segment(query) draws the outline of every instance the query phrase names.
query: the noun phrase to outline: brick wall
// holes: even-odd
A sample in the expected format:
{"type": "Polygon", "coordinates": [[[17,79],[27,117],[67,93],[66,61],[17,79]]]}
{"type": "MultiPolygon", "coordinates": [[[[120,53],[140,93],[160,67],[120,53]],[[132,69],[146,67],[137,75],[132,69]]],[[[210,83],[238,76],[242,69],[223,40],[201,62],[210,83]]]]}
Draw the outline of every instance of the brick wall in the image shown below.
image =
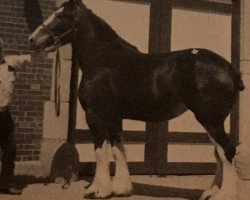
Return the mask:
{"type": "MultiPolygon", "coordinates": [[[[14,93],[13,102],[11,106],[11,110],[16,129],[16,139],[18,151],[16,160],[20,160],[24,161],[31,160],[38,160],[40,153],[40,141],[42,137],[44,102],[50,99],[52,72],[52,60],[44,60],[36,64],[36,66],[28,67],[17,72],[14,93]]],[[[0,0],[0,37],[2,37],[5,43],[5,51],[6,55],[11,54],[25,54],[30,53],[29,45],[27,39],[30,33],[45,19],[50,15],[55,8],[56,0],[0,0]]]]}

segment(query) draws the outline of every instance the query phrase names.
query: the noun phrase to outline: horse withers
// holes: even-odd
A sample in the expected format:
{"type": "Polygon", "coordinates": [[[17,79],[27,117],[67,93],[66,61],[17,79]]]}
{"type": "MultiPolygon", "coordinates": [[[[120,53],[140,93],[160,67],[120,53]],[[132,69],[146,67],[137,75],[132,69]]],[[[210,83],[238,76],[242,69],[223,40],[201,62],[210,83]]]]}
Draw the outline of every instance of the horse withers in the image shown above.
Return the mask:
{"type": "Polygon", "coordinates": [[[142,54],[138,49],[121,38],[116,33],[109,25],[90,10],[79,0],[70,0],[65,3],[29,37],[30,44],[34,50],[45,51],[53,51],[63,45],[71,43],[74,55],[83,73],[78,94],[80,102],[86,114],[86,120],[94,139],[96,157],[97,161],[95,176],[91,186],[86,190],[85,198],[107,198],[113,196],[130,196],[133,188],[129,177],[129,173],[125,157],[122,135],[122,119],[129,119],[156,122],[167,120],[177,117],[189,109],[193,112],[197,120],[203,125],[215,147],[215,155],[217,159],[218,169],[215,179],[210,189],[204,192],[201,199],[226,200],[237,200],[236,193],[237,175],[232,164],[235,153],[235,149],[224,129],[224,121],[229,114],[236,100],[238,92],[244,89],[239,70],[219,55],[205,49],[188,49],[162,54],[142,54]],[[109,171],[109,160],[107,148],[108,139],[110,142],[116,165],[115,176],[111,179],[109,171]],[[223,170],[223,181],[219,178],[223,170]]]}

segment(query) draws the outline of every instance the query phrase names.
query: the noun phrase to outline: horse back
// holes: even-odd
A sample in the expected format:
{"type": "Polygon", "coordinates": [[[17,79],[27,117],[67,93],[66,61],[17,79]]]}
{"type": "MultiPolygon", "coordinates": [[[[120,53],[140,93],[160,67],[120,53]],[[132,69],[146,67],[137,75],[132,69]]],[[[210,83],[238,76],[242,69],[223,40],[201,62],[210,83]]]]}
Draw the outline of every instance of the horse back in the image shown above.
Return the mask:
{"type": "Polygon", "coordinates": [[[105,68],[93,79],[85,81],[84,88],[84,102],[87,100],[85,104],[91,107],[104,116],[119,116],[123,118],[133,119],[145,121],[161,121],[177,117],[188,109],[194,110],[194,108],[205,103],[206,99],[211,99],[216,92],[225,93],[223,98],[234,97],[236,91],[234,78],[235,74],[231,64],[221,57],[214,53],[204,49],[189,49],[163,54],[133,54],[128,57],[124,57],[115,62],[115,66],[110,66],[105,68]]]}

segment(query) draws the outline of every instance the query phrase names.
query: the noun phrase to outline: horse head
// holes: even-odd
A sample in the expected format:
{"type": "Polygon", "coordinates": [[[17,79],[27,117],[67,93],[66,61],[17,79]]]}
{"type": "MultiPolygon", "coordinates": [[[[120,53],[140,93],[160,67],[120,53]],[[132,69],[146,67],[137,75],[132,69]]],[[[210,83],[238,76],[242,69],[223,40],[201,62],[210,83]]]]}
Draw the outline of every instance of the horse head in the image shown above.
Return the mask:
{"type": "Polygon", "coordinates": [[[29,36],[30,45],[33,50],[40,51],[48,51],[46,52],[55,51],[59,47],[71,42],[74,35],[79,25],[79,21],[82,21],[84,17],[84,10],[88,11],[83,4],[81,0],[69,0],[61,5],[61,7],[55,12],[42,24],[29,36]]]}

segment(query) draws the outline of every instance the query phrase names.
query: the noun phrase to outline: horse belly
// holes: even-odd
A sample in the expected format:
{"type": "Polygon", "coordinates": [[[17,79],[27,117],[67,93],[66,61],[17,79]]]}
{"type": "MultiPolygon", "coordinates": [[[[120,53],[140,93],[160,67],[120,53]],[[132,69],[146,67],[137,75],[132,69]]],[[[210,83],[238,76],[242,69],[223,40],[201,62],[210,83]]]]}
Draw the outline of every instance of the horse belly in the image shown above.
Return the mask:
{"type": "Polygon", "coordinates": [[[145,104],[140,106],[135,106],[134,109],[125,109],[125,112],[123,112],[123,118],[127,119],[131,119],[143,121],[159,122],[169,120],[179,116],[180,115],[184,113],[187,109],[187,107],[181,102],[176,102],[168,100],[165,101],[160,103],[153,101],[146,105],[145,104]]]}
{"type": "Polygon", "coordinates": [[[167,112],[167,119],[165,120],[169,120],[175,118],[179,116],[188,110],[188,108],[184,105],[186,104],[180,103],[176,104],[176,105],[171,107],[167,112]]]}
{"type": "Polygon", "coordinates": [[[180,115],[187,110],[187,108],[179,96],[178,93],[172,84],[170,79],[167,74],[164,73],[154,77],[156,78],[147,84],[142,84],[145,86],[137,87],[131,87],[128,91],[127,95],[124,95],[123,101],[121,103],[124,118],[139,120],[144,121],[153,121],[158,122],[168,120],[176,117],[180,115]]]}

